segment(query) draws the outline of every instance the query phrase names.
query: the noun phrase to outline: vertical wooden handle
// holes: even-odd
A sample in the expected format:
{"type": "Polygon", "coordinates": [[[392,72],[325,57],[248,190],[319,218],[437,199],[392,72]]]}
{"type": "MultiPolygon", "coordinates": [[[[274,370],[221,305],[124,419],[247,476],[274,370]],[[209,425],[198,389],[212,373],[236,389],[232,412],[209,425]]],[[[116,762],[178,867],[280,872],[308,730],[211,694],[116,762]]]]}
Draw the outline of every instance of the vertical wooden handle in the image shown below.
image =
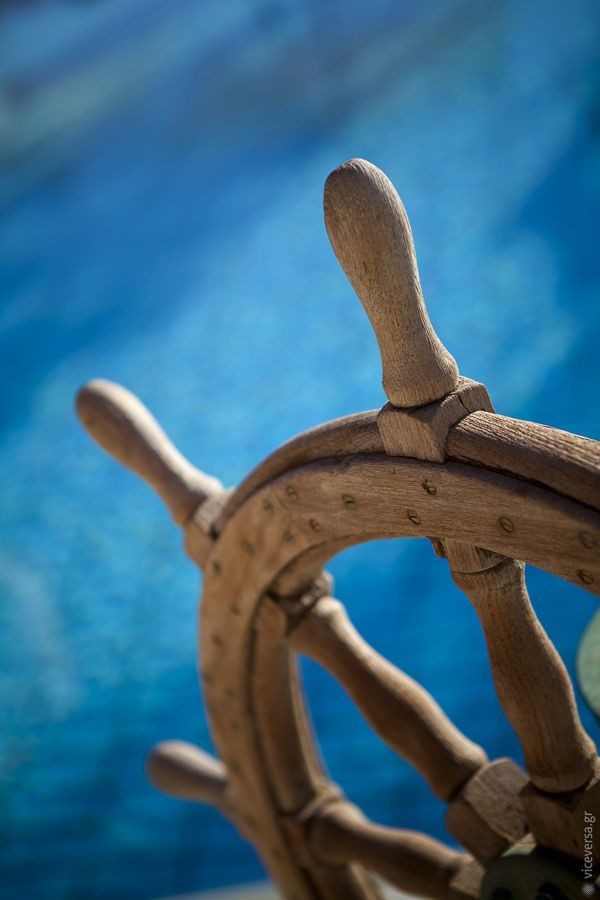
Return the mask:
{"type": "Polygon", "coordinates": [[[91,437],[108,453],[151,485],[164,501],[176,523],[182,525],[206,498],[224,490],[219,481],[199,471],[185,459],[173,445],[149,411],[131,392],[116,384],[105,380],[94,380],[85,385],[77,394],[76,405],[79,418],[91,437]]]}
{"type": "Polygon", "coordinates": [[[351,623],[342,603],[330,597],[323,597],[299,621],[288,637],[294,649],[318,662],[338,680],[382,739],[421,773],[437,796],[448,801],[460,788],[488,760],[483,750],[460,733],[429,694],[416,682],[382,657],[362,639],[351,623]]]}
{"type": "Polygon", "coordinates": [[[438,400],[455,389],[458,382],[458,369],[455,361],[439,340],[431,325],[422,296],[411,229],[404,207],[395,189],[383,172],[365,160],[353,159],[334,170],[326,181],[324,195],[325,222],[331,243],[338,260],[356,292],[370,320],[378,341],[382,363],[384,390],[391,404],[403,408],[419,406],[438,400]]]}
{"type": "Polygon", "coordinates": [[[457,853],[435,839],[414,831],[394,829],[377,825],[364,817],[356,807],[346,802],[341,802],[325,808],[310,821],[308,833],[308,846],[316,859],[326,864],[333,865],[359,863],[403,891],[431,898],[444,898],[448,896],[450,883],[464,858],[464,854],[457,853]]]}
{"type": "Polygon", "coordinates": [[[164,793],[177,798],[215,806],[225,811],[229,809],[229,804],[226,796],[228,788],[225,768],[221,762],[205,752],[200,748],[186,742],[173,740],[161,742],[153,748],[147,759],[146,770],[149,779],[154,786],[164,793]]]}
{"type": "Polygon", "coordinates": [[[523,747],[526,767],[532,782],[540,789],[547,792],[563,792],[577,789],[587,782],[593,774],[596,755],[594,744],[581,725],[570,680],[563,663],[532,609],[525,584],[523,563],[507,560],[494,568],[477,573],[453,573],[454,580],[474,604],[484,630],[493,675],[499,700],[523,747]]]}

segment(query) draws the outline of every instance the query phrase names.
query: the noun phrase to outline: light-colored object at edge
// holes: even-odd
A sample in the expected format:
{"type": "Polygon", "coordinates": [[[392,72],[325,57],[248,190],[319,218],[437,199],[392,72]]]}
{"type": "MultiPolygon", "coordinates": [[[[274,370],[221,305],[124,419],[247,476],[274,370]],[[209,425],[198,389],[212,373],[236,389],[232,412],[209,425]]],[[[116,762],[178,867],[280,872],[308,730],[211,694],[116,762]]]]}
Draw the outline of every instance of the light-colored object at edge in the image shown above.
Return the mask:
{"type": "MultiPolygon", "coordinates": [[[[523,561],[535,564],[594,593],[600,593],[600,445],[584,438],[496,415],[484,386],[460,377],[455,362],[434,334],[422,299],[411,234],[404,208],[386,176],[367,162],[354,159],[331,174],[325,187],[325,222],[336,253],[370,317],[381,349],[384,386],[390,401],[382,411],[357,414],[313,429],[279,448],[230,493],[182,459],[147,410],[128,391],[107,382],[92,382],[78,394],[78,411],[92,438],[154,486],[184,530],[186,552],[204,571],[199,647],[202,687],[219,760],[181,742],[160,743],[149,758],[148,772],[155,785],[172,795],[217,805],[255,845],[283,895],[296,900],[373,900],[382,893],[367,871],[417,895],[467,900],[487,891],[483,878],[508,849],[536,839],[550,854],[578,846],[582,806],[600,815],[600,787],[594,745],[581,726],[566,669],[533,612],[525,587],[523,561]],[[483,750],[461,734],[426,691],[365,643],[352,626],[322,567],[338,551],[361,541],[402,536],[428,537],[472,602],[482,622],[499,699],[522,744],[530,781],[511,760],[488,760],[483,750]],[[306,716],[294,653],[310,655],[338,679],[382,738],[421,773],[435,792],[448,803],[447,826],[469,852],[458,852],[416,832],[382,827],[366,819],[330,781],[317,752],[306,716]]],[[[537,873],[541,862],[529,856],[517,865],[537,873]]]]}
{"type": "Polygon", "coordinates": [[[598,720],[600,721],[600,611],[597,611],[590,622],[579,645],[577,656],[577,678],[579,686],[586,701],[598,720]]]}

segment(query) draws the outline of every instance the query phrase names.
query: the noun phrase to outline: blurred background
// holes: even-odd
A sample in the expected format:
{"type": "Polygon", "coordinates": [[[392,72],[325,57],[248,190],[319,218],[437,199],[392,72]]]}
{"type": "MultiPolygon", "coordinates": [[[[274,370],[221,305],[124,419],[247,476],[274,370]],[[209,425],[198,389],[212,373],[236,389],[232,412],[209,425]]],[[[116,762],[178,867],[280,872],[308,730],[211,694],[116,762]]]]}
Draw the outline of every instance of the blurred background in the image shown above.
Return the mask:
{"type": "MultiPolygon", "coordinates": [[[[595,0],[435,0],[372,0],[367,4],[338,0],[4,0],[0,5],[0,349],[1,391],[0,660],[0,895],[7,900],[146,900],[265,879],[254,852],[214,810],[163,798],[144,779],[143,760],[153,742],[172,737],[212,746],[197,687],[195,618],[199,583],[167,514],[148,489],[95,448],[75,420],[71,398],[85,379],[101,376],[121,382],[143,398],[190,460],[231,486],[288,436],[333,417],[383,405],[379,358],[371,329],[328,244],[322,220],[322,183],[330,170],[351,156],[364,156],[387,171],[403,198],[413,225],[425,296],[434,326],[465,374],[486,383],[499,411],[599,438],[600,153],[600,7],[595,0]]],[[[522,756],[494,694],[481,630],[474,613],[426,541],[408,540],[354,547],[330,563],[338,591],[364,637],[428,688],[465,732],[494,756],[522,756]]],[[[302,667],[315,725],[332,778],[376,821],[421,829],[445,839],[442,808],[420,779],[375,737],[337,686],[314,665],[302,667]]],[[[578,641],[597,604],[590,595],[532,569],[528,579],[536,610],[572,672],[578,641]]],[[[586,710],[583,722],[597,740],[599,730],[586,710]]]]}

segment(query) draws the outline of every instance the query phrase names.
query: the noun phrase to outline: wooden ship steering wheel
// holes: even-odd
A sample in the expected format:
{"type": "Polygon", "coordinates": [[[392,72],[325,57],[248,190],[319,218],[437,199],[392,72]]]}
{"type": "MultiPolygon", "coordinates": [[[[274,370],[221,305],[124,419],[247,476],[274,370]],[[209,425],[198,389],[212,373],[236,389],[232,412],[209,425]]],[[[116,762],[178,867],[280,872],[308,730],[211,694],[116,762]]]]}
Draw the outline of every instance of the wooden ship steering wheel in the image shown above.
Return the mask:
{"type": "Polygon", "coordinates": [[[422,298],[410,226],[403,205],[386,175],[365,160],[352,160],[335,170],[325,182],[325,221],[334,252],[367,312],[379,344],[387,403],[383,409],[351,415],[314,428],[281,446],[231,491],[192,466],[177,451],[142,404],[125,389],[107,381],[91,381],[78,393],[77,410],[87,431],[104,449],[155,487],[184,533],[186,554],[204,571],[199,647],[202,689],[220,761],[191,745],[171,740],[159,745],[149,755],[148,774],[156,786],[175,796],[217,805],[254,845],[282,895],[290,900],[368,900],[381,896],[370,872],[413,894],[434,898],[502,900],[562,900],[593,896],[600,857],[600,821],[594,846],[592,825],[600,816],[600,769],[594,744],[582,727],[567,671],[532,609],[524,581],[526,561],[596,594],[600,593],[600,443],[551,428],[496,415],[485,387],[459,375],[456,363],[434,333],[422,298]],[[358,542],[409,536],[428,537],[475,608],[483,627],[498,698],[523,747],[526,773],[508,758],[490,761],[482,748],[460,733],[425,689],[376,653],[357,635],[322,566],[336,553],[358,542]],[[456,850],[423,834],[376,825],[349,802],[324,772],[306,717],[294,654],[310,656],[335,676],[382,739],[421,773],[436,796],[447,803],[446,826],[465,851],[456,850]]]}

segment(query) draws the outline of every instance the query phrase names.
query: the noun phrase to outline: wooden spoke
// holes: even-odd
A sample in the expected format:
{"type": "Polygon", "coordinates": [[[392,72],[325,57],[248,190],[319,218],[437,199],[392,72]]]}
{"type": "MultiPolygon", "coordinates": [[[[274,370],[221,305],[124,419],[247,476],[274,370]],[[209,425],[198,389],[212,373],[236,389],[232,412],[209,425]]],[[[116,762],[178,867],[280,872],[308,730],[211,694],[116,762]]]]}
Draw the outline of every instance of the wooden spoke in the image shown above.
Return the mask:
{"type": "Polygon", "coordinates": [[[589,781],[594,771],[596,748],[580,723],[572,686],[563,663],[534,613],[526,590],[523,564],[507,560],[494,567],[478,573],[453,573],[454,579],[471,600],[479,616],[486,638],[492,671],[499,699],[523,747],[527,770],[533,783],[544,792],[561,792],[574,790],[589,781]]]}
{"type": "MultiPolygon", "coordinates": [[[[518,420],[480,410],[471,413],[450,429],[445,449],[449,458],[516,475],[525,480],[542,485],[600,511],[600,442],[535,423],[518,420]]],[[[597,546],[583,535],[582,541],[589,551],[597,550],[597,546]]]]}
{"type": "Polygon", "coordinates": [[[231,803],[227,796],[228,790],[226,771],[222,763],[194,745],[181,741],[165,741],[155,746],[148,757],[146,767],[148,777],[157,788],[168,795],[181,799],[215,806],[226,812],[231,812],[231,803]]]}
{"type": "Polygon", "coordinates": [[[338,168],[327,178],[324,194],[325,223],[334,252],[366,311],[375,332],[381,353],[384,391],[392,405],[400,407],[415,407],[437,400],[452,391],[458,383],[458,369],[455,361],[439,340],[432,328],[422,297],[412,235],[405,209],[394,187],[384,173],[365,160],[353,159],[338,168]]]}
{"type": "MultiPolygon", "coordinates": [[[[451,885],[462,867],[471,861],[465,854],[456,852],[440,842],[418,832],[388,828],[371,822],[354,806],[345,801],[328,805],[308,822],[308,846],[315,858],[328,865],[358,862],[368,870],[380,876],[399,889],[418,896],[445,898],[452,895],[451,885]]],[[[454,897],[478,896],[456,891],[454,897]]]]}
{"type": "Polygon", "coordinates": [[[330,597],[322,597],[298,621],[289,633],[288,638],[294,650],[318,662],[340,682],[380,737],[421,773],[437,796],[444,800],[452,798],[460,788],[488,759],[483,750],[460,733],[429,694],[411,678],[387,661],[365,642],[354,628],[342,603],[330,597]]]}
{"type": "Polygon", "coordinates": [[[82,423],[90,435],[104,450],[147,482],[161,496],[176,523],[180,525],[186,522],[196,508],[208,498],[223,491],[220,482],[195,468],[176,449],[146,407],[128,390],[114,383],[99,379],[90,382],[79,391],[76,401],[77,412],[82,423]]]}

